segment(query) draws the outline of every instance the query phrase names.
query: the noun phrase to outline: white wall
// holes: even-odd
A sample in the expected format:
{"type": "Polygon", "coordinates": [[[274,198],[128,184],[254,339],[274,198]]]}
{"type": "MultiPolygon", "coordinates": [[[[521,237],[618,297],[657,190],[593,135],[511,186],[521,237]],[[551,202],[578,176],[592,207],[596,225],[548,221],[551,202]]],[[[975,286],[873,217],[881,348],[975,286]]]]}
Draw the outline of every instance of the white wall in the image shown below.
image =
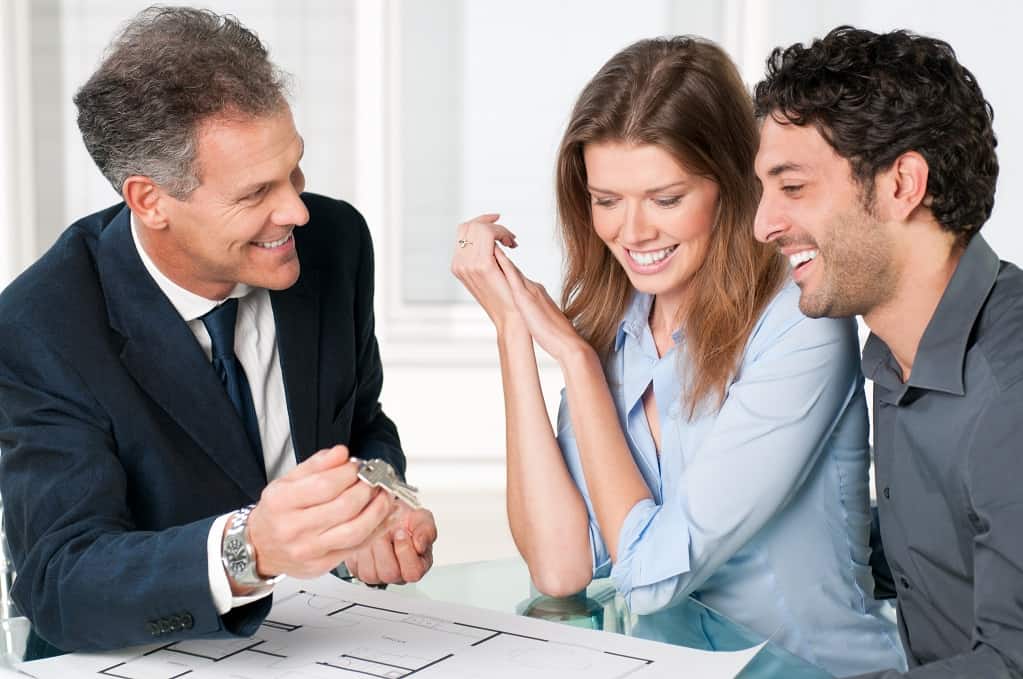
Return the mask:
{"type": "MultiPolygon", "coordinates": [[[[272,60],[293,76],[293,107],[298,129],[309,141],[303,162],[308,178],[308,189],[341,197],[353,194],[355,165],[350,162],[354,131],[352,93],[354,85],[353,36],[354,3],[349,0],[214,0],[194,4],[237,15],[245,25],[256,31],[270,49],[272,60]]],[[[59,62],[59,89],[39,83],[36,90],[55,91],[54,110],[58,128],[54,130],[64,141],[62,164],[39,171],[40,179],[52,173],[63,173],[64,190],[58,200],[63,205],[58,224],[62,225],[120,200],[118,196],[94,166],[85,149],[76,125],[72,96],[99,64],[103,50],[117,29],[135,13],[154,3],[149,0],[58,0],[54,3],[58,15],[36,15],[37,24],[52,21],[44,31],[56,30],[54,45],[58,53],[38,49],[34,55],[37,63],[56,57],[59,62]]],[[[40,225],[51,238],[40,246],[46,247],[63,226],[40,225]]]]}
{"type": "Polygon", "coordinates": [[[28,10],[26,0],[12,0],[0,4],[0,286],[4,285],[36,257],[34,201],[32,196],[33,156],[31,143],[32,131],[32,111],[26,94],[29,87],[28,65],[31,59],[28,36],[28,10]]]}

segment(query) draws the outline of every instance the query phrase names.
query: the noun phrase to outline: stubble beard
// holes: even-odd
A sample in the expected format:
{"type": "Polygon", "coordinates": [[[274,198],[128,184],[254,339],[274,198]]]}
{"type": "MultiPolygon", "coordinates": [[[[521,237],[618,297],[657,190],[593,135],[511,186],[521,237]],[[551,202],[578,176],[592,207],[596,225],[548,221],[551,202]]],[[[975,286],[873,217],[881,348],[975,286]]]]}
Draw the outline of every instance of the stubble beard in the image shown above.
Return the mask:
{"type": "Polygon", "coordinates": [[[809,318],[829,317],[834,318],[864,315],[888,300],[893,293],[896,274],[891,241],[883,226],[870,210],[860,207],[851,214],[843,214],[833,220],[825,238],[818,241],[818,259],[822,269],[818,289],[811,291],[803,288],[799,303],[801,312],[809,318]]]}

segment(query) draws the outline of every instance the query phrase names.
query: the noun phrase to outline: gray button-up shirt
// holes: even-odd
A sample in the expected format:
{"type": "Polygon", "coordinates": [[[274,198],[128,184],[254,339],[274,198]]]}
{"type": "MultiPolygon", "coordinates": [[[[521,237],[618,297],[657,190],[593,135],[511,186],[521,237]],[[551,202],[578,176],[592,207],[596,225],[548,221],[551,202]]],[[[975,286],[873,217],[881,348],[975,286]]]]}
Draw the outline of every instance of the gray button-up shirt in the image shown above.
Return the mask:
{"type": "MultiPolygon", "coordinates": [[[[913,678],[1018,679],[1023,676],[1023,272],[1012,264],[1001,261],[979,234],[969,244],[921,340],[908,382],[902,383],[900,368],[884,342],[872,334],[863,351],[863,372],[874,384],[874,439],[879,512],[884,547],[897,589],[900,630],[913,678]]],[[[887,679],[904,675],[891,672],[873,675],[887,679]]]]}

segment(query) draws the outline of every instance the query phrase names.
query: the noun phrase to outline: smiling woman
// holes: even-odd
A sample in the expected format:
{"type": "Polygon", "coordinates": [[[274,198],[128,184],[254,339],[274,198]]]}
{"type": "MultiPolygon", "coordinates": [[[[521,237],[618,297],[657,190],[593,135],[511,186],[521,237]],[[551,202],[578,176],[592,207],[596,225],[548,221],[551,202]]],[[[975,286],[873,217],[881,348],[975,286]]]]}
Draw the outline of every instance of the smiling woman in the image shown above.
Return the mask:
{"type": "Polygon", "coordinates": [[[693,365],[686,404],[691,415],[708,397],[720,402],[757,317],[784,277],[782,261],[749,238],[748,228],[757,204],[752,172],[756,133],[751,123],[752,106],[730,58],[714,45],[696,41],[670,60],[636,49],[629,58],[613,59],[581,94],[562,142],[558,162],[558,205],[568,262],[561,302],[583,337],[602,354],[607,351],[629,300],[629,284],[642,292],[670,292],[655,299],[652,311],[665,339],[682,325],[693,365]],[[608,249],[625,267],[614,267],[606,257],[592,257],[599,245],[594,235],[607,242],[604,228],[621,228],[622,212],[610,215],[599,202],[602,175],[652,199],[645,205],[665,208],[652,222],[650,212],[633,209],[631,230],[669,221],[689,232],[704,230],[705,234],[686,245],[685,274],[672,291],[648,289],[620,255],[622,237],[635,238],[631,233],[618,234],[618,249],[608,249]],[[628,99],[631,110],[614,110],[616,98],[621,101],[621,82],[639,83],[628,99]],[[594,297],[607,295],[603,280],[618,294],[612,299],[594,297]],[[702,309],[700,314],[685,313],[689,305],[702,309]],[[675,192],[659,195],[660,187],[673,187],[675,192]],[[644,186],[635,181],[645,175],[648,183],[644,186]],[[632,158],[621,155],[631,146],[632,158]]]}
{"type": "Polygon", "coordinates": [[[581,590],[593,577],[609,576],[637,614],[668,608],[690,594],[838,676],[904,665],[894,627],[879,614],[869,570],[866,415],[854,322],[803,317],[794,285],[785,285],[786,260],[752,238],[757,192],[753,171],[757,137],[751,102],[731,60],[714,44],[695,37],[639,41],[613,57],[581,92],[562,141],[557,164],[558,207],[567,263],[561,308],[507,258],[501,246],[516,247],[516,236],[490,213],[460,225],[451,269],[484,308],[497,328],[505,397],[508,468],[508,512],[512,533],[539,590],[558,596],[581,590]],[[533,347],[534,341],[557,361],[566,382],[555,431],[546,417],[533,347]]]}
{"type": "MultiPolygon", "coordinates": [[[[668,342],[679,321],[687,316],[684,311],[699,283],[692,280],[704,265],[712,240],[720,197],[718,183],[710,177],[689,172],[666,150],[658,145],[615,141],[584,144],[583,154],[592,206],[592,229],[618,261],[634,290],[655,296],[650,313],[655,338],[663,338],[668,342]]],[[[606,313],[613,324],[620,316],[621,311],[610,307],[606,313]]],[[[765,263],[778,268],[777,262],[760,254],[765,263]]]]}
{"type": "Polygon", "coordinates": [[[611,141],[585,145],[584,156],[592,205],[593,229],[620,263],[634,288],[656,296],[657,325],[672,327],[682,308],[692,277],[703,264],[713,230],[719,196],[718,183],[708,178],[686,172],[670,154],[658,146],[646,144],[637,145],[611,141]]]}

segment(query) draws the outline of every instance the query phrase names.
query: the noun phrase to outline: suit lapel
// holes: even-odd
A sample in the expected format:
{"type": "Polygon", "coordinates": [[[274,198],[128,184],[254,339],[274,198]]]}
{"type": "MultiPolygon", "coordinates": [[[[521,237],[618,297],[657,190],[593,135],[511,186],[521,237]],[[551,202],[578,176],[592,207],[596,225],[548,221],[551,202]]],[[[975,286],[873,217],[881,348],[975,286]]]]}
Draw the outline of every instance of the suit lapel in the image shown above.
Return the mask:
{"type": "Polygon", "coordinates": [[[220,381],[188,326],[150,276],[139,257],[130,232],[130,211],[125,207],[102,232],[98,252],[99,273],[107,303],[111,327],[126,338],[120,359],[138,383],[239,486],[253,501],[257,500],[265,484],[265,473],[252,454],[243,426],[220,381]]]}
{"type": "Polygon", "coordinates": [[[290,288],[280,291],[271,291],[270,296],[275,319],[278,350],[282,369],[296,461],[300,463],[316,451],[316,433],[318,405],[319,327],[320,303],[317,271],[303,266],[298,282],[290,288]]]}

